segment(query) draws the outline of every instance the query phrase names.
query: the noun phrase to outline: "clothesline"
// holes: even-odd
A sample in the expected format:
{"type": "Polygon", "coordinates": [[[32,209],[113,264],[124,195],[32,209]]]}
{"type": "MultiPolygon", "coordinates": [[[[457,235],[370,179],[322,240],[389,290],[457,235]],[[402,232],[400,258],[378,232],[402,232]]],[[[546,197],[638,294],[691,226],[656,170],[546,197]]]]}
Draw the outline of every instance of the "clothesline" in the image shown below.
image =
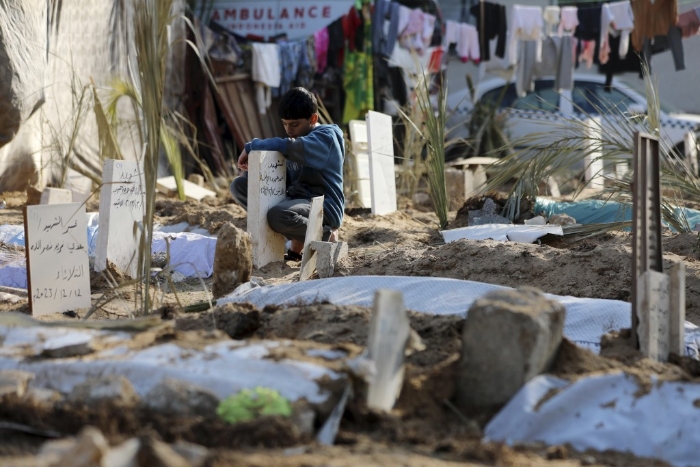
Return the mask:
{"type": "MultiPolygon", "coordinates": [[[[580,0],[572,1],[562,0],[557,3],[557,6],[577,6],[583,4],[596,4],[599,6],[605,3],[611,3],[618,0],[611,1],[591,0],[580,0]]],[[[677,5],[679,6],[694,5],[692,4],[700,5],[700,0],[677,0],[677,5]]],[[[528,2],[523,2],[524,5],[528,2]]],[[[636,1],[632,0],[630,1],[636,1]]]]}

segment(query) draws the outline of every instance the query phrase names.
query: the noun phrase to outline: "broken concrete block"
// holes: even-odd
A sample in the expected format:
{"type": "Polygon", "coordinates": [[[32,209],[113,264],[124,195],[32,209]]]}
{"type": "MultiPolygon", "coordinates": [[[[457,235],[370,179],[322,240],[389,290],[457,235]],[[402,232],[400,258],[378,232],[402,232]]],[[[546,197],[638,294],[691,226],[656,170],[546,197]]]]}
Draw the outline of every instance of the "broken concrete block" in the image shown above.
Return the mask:
{"type": "MultiPolygon", "coordinates": [[[[102,458],[109,449],[109,444],[101,432],[97,429],[90,426],[83,428],[75,440],[73,445],[62,454],[59,461],[51,465],[54,467],[94,467],[102,465],[102,458]]],[[[45,454],[49,452],[50,447],[47,447],[47,452],[45,454]]],[[[60,447],[64,447],[63,446],[56,444],[60,447]]]]}
{"type": "Polygon", "coordinates": [[[457,377],[457,401],[461,409],[468,413],[486,413],[498,410],[529,380],[547,369],[555,355],[561,341],[565,312],[564,305],[547,298],[539,290],[529,287],[521,287],[516,289],[499,290],[487,294],[475,301],[469,310],[463,333],[462,354],[457,377]]]}
{"type": "MultiPolygon", "coordinates": [[[[201,187],[187,180],[182,180],[184,191],[186,198],[200,201],[206,197],[216,197],[216,192],[203,187],[201,187]]],[[[158,191],[168,196],[177,196],[177,187],[174,175],[173,176],[166,177],[157,179],[156,183],[157,183],[156,187],[158,191]]]]}
{"type": "Polygon", "coordinates": [[[347,242],[332,242],[314,241],[310,243],[310,249],[315,251],[317,256],[316,265],[316,270],[320,278],[328,278],[333,276],[335,265],[342,259],[348,255],[348,247],[347,242]]]}
{"type": "Polygon", "coordinates": [[[219,232],[216,245],[213,269],[213,282],[212,291],[214,298],[221,297],[231,292],[239,285],[249,281],[252,271],[253,264],[251,235],[229,223],[224,223],[219,232]]]}
{"type": "Polygon", "coordinates": [[[61,393],[57,391],[49,389],[32,387],[30,385],[25,394],[25,400],[30,401],[36,408],[45,408],[47,409],[51,407],[62,398],[61,393]]]}
{"type": "Polygon", "coordinates": [[[532,218],[524,220],[524,224],[527,225],[545,225],[548,223],[547,222],[544,217],[540,216],[536,216],[532,218]]]}
{"type": "Polygon", "coordinates": [[[167,444],[150,437],[140,439],[140,448],[136,458],[138,465],[153,467],[191,467],[190,463],[167,444]]]}
{"type": "Polygon", "coordinates": [[[188,176],[188,181],[198,186],[203,187],[204,187],[204,178],[201,174],[197,174],[193,173],[188,176]]]}
{"type": "Polygon", "coordinates": [[[67,189],[49,187],[45,187],[41,195],[40,204],[67,204],[73,202],[73,196],[71,191],[67,189]]]}
{"type": "Polygon", "coordinates": [[[18,370],[2,370],[0,373],[0,396],[8,394],[15,394],[19,397],[23,397],[27,391],[28,383],[35,377],[34,373],[18,370]]]}
{"type": "Polygon", "coordinates": [[[548,220],[549,224],[560,225],[569,225],[576,224],[576,220],[572,217],[566,214],[555,214],[550,216],[548,220]]]}
{"type": "Polygon", "coordinates": [[[76,386],[68,396],[68,400],[73,403],[84,404],[90,406],[97,406],[106,403],[117,405],[133,406],[138,400],[138,396],[129,380],[125,376],[109,375],[110,376],[88,378],[84,383],[76,386]]]}
{"type": "Polygon", "coordinates": [[[148,392],[143,401],[145,407],[157,412],[164,413],[173,414],[181,416],[205,416],[208,414],[214,414],[219,400],[214,394],[201,387],[188,382],[172,379],[165,379],[148,392]]]}

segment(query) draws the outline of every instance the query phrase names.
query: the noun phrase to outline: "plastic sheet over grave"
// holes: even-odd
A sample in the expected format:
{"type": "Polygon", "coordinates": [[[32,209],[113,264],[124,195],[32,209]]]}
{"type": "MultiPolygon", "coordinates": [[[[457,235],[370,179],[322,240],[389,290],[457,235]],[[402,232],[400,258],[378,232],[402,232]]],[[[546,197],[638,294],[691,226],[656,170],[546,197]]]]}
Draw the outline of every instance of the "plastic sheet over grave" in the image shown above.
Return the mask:
{"type": "Polygon", "coordinates": [[[509,241],[525,243],[530,243],[534,242],[539,238],[545,235],[550,234],[562,236],[564,231],[560,225],[518,225],[496,224],[486,224],[441,231],[444,240],[447,244],[461,239],[476,240],[492,239],[498,241],[509,241]]]}
{"type": "Polygon", "coordinates": [[[622,373],[615,373],[584,378],[571,383],[551,376],[539,376],[528,382],[486,426],[485,436],[488,441],[502,441],[507,443],[538,442],[554,445],[569,443],[578,450],[586,449],[628,451],[638,456],[662,459],[677,467],[700,466],[698,451],[700,443],[700,385],[686,382],[657,382],[642,391],[636,378],[622,373]]]}
{"type": "Polygon", "coordinates": [[[277,361],[264,358],[269,355],[269,349],[293,345],[289,342],[261,341],[253,343],[227,340],[208,345],[201,349],[183,348],[173,343],[161,344],[139,350],[130,350],[128,346],[132,336],[123,332],[36,326],[12,326],[0,325],[0,370],[17,369],[34,373],[35,377],[31,383],[31,387],[57,390],[63,393],[69,393],[88,378],[115,375],[127,377],[138,396],[143,397],[157,385],[167,379],[189,382],[205,389],[222,399],[247,388],[251,389],[260,386],[275,389],[292,402],[304,398],[312,403],[322,403],[331,395],[320,387],[316,381],[326,377],[334,380],[345,376],[318,365],[307,362],[284,359],[277,361]],[[82,357],[36,359],[37,356],[60,355],[61,349],[69,350],[66,355],[81,355],[80,345],[88,349],[82,357]],[[108,350],[88,353],[90,348],[104,348],[108,350]]]}
{"type": "MultiPolygon", "coordinates": [[[[606,223],[632,220],[632,205],[620,203],[614,201],[592,200],[586,200],[574,202],[564,202],[556,201],[546,198],[537,197],[535,203],[534,212],[549,217],[555,214],[566,214],[574,218],[578,224],[606,223]]],[[[700,222],[700,211],[683,207],[677,207],[673,209],[680,216],[685,217],[688,221],[688,225],[692,228],[700,222]]]]}
{"type": "MultiPolygon", "coordinates": [[[[316,303],[325,301],[339,305],[354,305],[371,307],[376,289],[391,289],[402,291],[406,309],[418,312],[440,315],[466,315],[468,309],[476,299],[491,291],[508,287],[457,279],[395,276],[353,276],[333,278],[279,285],[257,287],[250,283],[244,284],[222,299],[217,300],[218,305],[228,302],[249,302],[261,308],[267,305],[289,306],[316,303]]],[[[564,335],[577,345],[598,352],[601,336],[611,331],[630,327],[631,312],[630,303],[614,300],[580,298],[547,294],[547,296],[562,303],[566,309],[566,318],[564,326],[564,335]]],[[[695,358],[700,355],[700,328],[686,321],[686,354],[695,358]]]]}
{"type": "MultiPolygon", "coordinates": [[[[166,253],[166,238],[170,243],[171,264],[175,271],[179,272],[186,277],[210,277],[213,273],[213,268],[216,244],[216,237],[193,232],[173,231],[171,226],[153,232],[152,253],[166,253]]],[[[0,255],[0,285],[21,288],[26,288],[27,284],[26,273],[26,262],[23,255],[0,255]]],[[[20,225],[1,225],[0,230],[0,242],[25,247],[24,227],[20,225]]],[[[87,230],[88,240],[88,255],[94,258],[98,232],[97,226],[98,216],[94,213],[89,213],[87,230]]],[[[185,226],[179,225],[184,230],[185,226]]]]}

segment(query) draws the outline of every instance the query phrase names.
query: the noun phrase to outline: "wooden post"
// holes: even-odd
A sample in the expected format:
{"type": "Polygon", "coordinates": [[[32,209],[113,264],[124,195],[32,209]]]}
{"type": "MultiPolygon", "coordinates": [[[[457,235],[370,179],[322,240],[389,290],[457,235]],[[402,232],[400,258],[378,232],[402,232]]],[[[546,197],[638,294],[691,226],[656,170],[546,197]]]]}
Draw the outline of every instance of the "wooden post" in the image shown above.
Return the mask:
{"type": "Polygon", "coordinates": [[[321,196],[312,198],[304,245],[301,265],[300,270],[300,281],[308,280],[312,276],[317,264],[317,255],[315,250],[310,248],[311,242],[322,240],[323,230],[323,220],[324,212],[323,210],[324,196],[321,196]]]}
{"type": "Polygon", "coordinates": [[[659,142],[656,137],[635,131],[634,136],[633,173],[633,217],[632,240],[631,335],[633,343],[638,347],[637,330],[640,318],[639,300],[642,295],[639,292],[643,274],[647,271],[663,272],[661,234],[661,201],[659,171],[659,142]]]}
{"type": "Polygon", "coordinates": [[[267,212],[273,206],[286,199],[286,162],[284,156],[280,153],[272,151],[251,151],[248,161],[249,165],[248,184],[247,231],[251,234],[253,257],[253,266],[259,268],[271,262],[279,261],[283,259],[285,248],[285,240],[284,236],[272,230],[267,221],[267,212]]]}
{"type": "Polygon", "coordinates": [[[686,268],[684,262],[680,262],[672,265],[669,270],[670,282],[670,334],[669,351],[680,356],[685,356],[685,338],[684,334],[686,293],[685,284],[686,268]]]}
{"type": "Polygon", "coordinates": [[[400,393],[403,384],[404,370],[404,354],[410,334],[410,324],[404,308],[402,292],[393,290],[377,290],[375,294],[368,346],[368,356],[374,363],[376,371],[369,384],[367,398],[367,405],[372,408],[387,411],[391,410],[400,393]]]}

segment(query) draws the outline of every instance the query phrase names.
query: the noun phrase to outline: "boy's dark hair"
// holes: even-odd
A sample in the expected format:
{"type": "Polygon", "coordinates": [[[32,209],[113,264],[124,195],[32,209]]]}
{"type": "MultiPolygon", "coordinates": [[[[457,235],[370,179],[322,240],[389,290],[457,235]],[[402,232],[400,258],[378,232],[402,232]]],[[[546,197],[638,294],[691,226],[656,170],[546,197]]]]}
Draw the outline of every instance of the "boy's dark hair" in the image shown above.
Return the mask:
{"type": "Polygon", "coordinates": [[[306,89],[301,87],[295,87],[286,92],[279,102],[278,109],[279,118],[287,120],[304,119],[308,119],[318,111],[318,106],[317,101],[314,95],[306,89]]]}

